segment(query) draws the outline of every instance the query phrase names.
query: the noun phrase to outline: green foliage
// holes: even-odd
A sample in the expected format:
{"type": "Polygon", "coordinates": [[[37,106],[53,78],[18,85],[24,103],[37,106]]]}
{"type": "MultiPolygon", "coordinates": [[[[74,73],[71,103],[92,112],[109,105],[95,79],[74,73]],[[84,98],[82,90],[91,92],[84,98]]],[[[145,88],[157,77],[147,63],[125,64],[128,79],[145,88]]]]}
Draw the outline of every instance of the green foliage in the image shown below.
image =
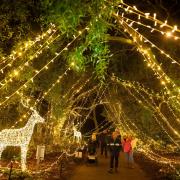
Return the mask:
{"type": "Polygon", "coordinates": [[[107,69],[108,64],[109,52],[108,46],[105,43],[105,37],[107,29],[107,26],[100,21],[100,20],[96,18],[92,21],[92,26],[91,24],[90,29],[86,38],[86,42],[89,44],[89,48],[91,52],[90,57],[89,57],[95,68],[95,73],[96,71],[97,77],[101,80],[105,80],[105,77],[107,69]]]}
{"type": "Polygon", "coordinates": [[[13,3],[9,0],[4,0],[1,2],[0,9],[0,19],[2,23],[0,29],[1,27],[0,34],[0,40],[1,38],[0,46],[3,50],[5,53],[9,53],[13,45],[15,45],[19,40],[26,39],[26,37],[31,36],[33,35],[33,31],[37,31],[37,29],[40,30],[40,25],[37,23],[40,21],[41,7],[40,2],[34,1],[33,0],[27,1],[22,0],[18,1],[13,1],[13,3]]]}
{"type": "Polygon", "coordinates": [[[76,47],[74,51],[70,53],[69,54],[68,60],[69,64],[69,66],[73,67],[71,68],[74,69],[76,71],[81,72],[85,70],[86,58],[83,54],[84,50],[84,47],[82,46],[78,46],[80,47],[76,47]]]}
{"type": "Polygon", "coordinates": [[[102,47],[100,43],[99,46],[97,45],[94,50],[94,52],[92,56],[92,61],[94,62],[95,60],[95,68],[97,76],[100,80],[105,80],[105,76],[107,71],[108,66],[109,50],[107,47],[108,46],[103,46],[102,44],[102,47]]]}
{"type": "Polygon", "coordinates": [[[7,108],[1,108],[0,115],[0,131],[5,128],[9,128],[7,127],[12,126],[12,123],[16,121],[15,120],[19,117],[19,113],[18,109],[17,104],[9,104],[7,108]]]}
{"type": "Polygon", "coordinates": [[[59,29],[62,33],[66,34],[68,38],[74,35],[74,33],[81,29],[88,24],[89,29],[88,34],[84,36],[85,40],[83,43],[82,39],[78,47],[76,47],[70,51],[66,57],[68,60],[69,64],[74,63],[73,69],[79,72],[84,71],[86,67],[90,67],[89,66],[92,61],[92,66],[93,66],[98,78],[101,80],[104,80],[108,64],[108,53],[109,55],[108,47],[105,43],[105,35],[107,31],[107,25],[100,20],[99,17],[108,17],[109,11],[104,11],[102,7],[106,6],[104,0],[90,1],[85,2],[81,0],[75,1],[69,0],[71,1],[54,1],[49,11],[50,16],[49,16],[48,20],[58,25],[59,29]]]}
{"type": "MultiPolygon", "coordinates": [[[[49,10],[49,15],[51,16],[46,17],[49,22],[53,22],[58,25],[59,25],[59,28],[62,33],[67,33],[67,35],[71,35],[76,31],[77,25],[79,25],[81,21],[81,16],[82,18],[85,13],[86,9],[86,7],[82,6],[82,0],[72,1],[74,0],[70,0],[68,1],[64,0],[60,1],[57,0],[53,1],[52,5],[49,10]]],[[[84,2],[83,5],[85,5],[84,2]]]]}

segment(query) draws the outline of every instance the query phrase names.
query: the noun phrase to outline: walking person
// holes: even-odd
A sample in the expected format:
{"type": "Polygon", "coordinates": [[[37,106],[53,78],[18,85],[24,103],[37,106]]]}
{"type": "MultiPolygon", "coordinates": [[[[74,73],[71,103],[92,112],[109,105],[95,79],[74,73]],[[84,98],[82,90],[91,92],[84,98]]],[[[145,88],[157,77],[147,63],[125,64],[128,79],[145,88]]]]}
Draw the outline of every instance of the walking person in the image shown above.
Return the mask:
{"type": "Polygon", "coordinates": [[[93,133],[91,137],[88,142],[88,152],[90,155],[94,154],[92,155],[96,154],[97,144],[96,133],[93,133]]]}
{"type": "Polygon", "coordinates": [[[134,168],[134,161],[133,154],[133,150],[137,141],[137,139],[132,139],[134,138],[130,135],[128,136],[127,137],[123,139],[122,146],[123,144],[123,150],[124,150],[127,162],[127,167],[130,168],[134,168]]]}
{"type": "Polygon", "coordinates": [[[130,157],[131,155],[132,161],[131,168],[134,168],[134,156],[133,158],[134,152],[135,147],[136,149],[137,142],[137,138],[136,138],[133,136],[130,137],[131,141],[131,145],[132,149],[131,153],[130,157]]]}
{"type": "Polygon", "coordinates": [[[112,136],[109,141],[108,145],[110,153],[110,168],[108,172],[111,173],[113,173],[113,169],[115,166],[115,172],[118,172],[119,156],[120,150],[122,149],[121,138],[120,133],[116,131],[115,130],[112,134],[112,136]]]}
{"type": "Polygon", "coordinates": [[[93,133],[89,141],[88,141],[87,156],[87,161],[88,163],[95,162],[97,164],[98,163],[97,158],[97,144],[96,133],[93,133]]]}
{"type": "Polygon", "coordinates": [[[104,130],[100,136],[99,138],[100,142],[101,155],[103,155],[104,154],[107,159],[107,143],[108,139],[107,130],[104,130]]]}

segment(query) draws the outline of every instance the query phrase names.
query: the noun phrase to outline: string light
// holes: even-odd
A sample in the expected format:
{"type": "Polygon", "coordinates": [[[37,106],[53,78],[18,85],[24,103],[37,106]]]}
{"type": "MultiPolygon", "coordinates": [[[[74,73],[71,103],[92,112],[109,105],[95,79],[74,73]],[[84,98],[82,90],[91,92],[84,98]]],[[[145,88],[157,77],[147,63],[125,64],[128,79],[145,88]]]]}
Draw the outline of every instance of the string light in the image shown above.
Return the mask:
{"type": "MultiPolygon", "coordinates": [[[[38,55],[39,55],[43,52],[41,51],[46,48],[46,46],[44,47],[42,46],[41,48],[36,51],[34,55],[29,58],[28,61],[27,61],[23,64],[21,65],[16,69],[13,71],[19,71],[19,73],[23,71],[25,68],[25,67],[29,67],[30,66],[29,62],[35,59],[33,58],[36,57],[37,59],[38,55]]],[[[12,82],[12,79],[10,78],[9,79],[7,78],[1,81],[2,86],[0,88],[1,89],[5,86],[10,82],[12,82]],[[4,80],[5,82],[3,85],[4,80]]],[[[57,36],[53,39],[49,42],[51,43],[56,39],[60,36],[59,35],[57,36]]],[[[9,77],[14,77],[13,76],[13,73],[9,73],[9,77]]],[[[8,66],[12,66],[11,62],[9,65],[8,63],[8,66]]],[[[45,45],[49,39],[43,44],[45,45]]],[[[51,38],[53,37],[48,37],[51,38]]]]}
{"type": "MultiPolygon", "coordinates": [[[[122,19],[121,21],[121,25],[123,25],[122,23],[126,24],[125,23],[127,24],[125,25],[128,25],[131,29],[131,30],[135,31],[133,32],[138,34],[134,35],[130,33],[129,32],[130,36],[135,36],[133,37],[137,39],[138,36],[142,42],[142,39],[145,43],[149,43],[150,44],[152,48],[156,48],[160,53],[165,55],[168,59],[170,59],[172,63],[175,63],[179,65],[180,67],[180,63],[169,55],[170,54],[165,53],[162,49],[156,46],[156,45],[146,38],[131,26],[124,21],[122,19]]],[[[127,33],[127,27],[124,26],[124,28],[126,31],[127,33]]],[[[114,13],[115,17],[119,17],[115,14],[114,13]]],[[[166,34],[165,32],[164,34],[166,34]]],[[[176,39],[177,41],[177,38],[176,39]]]]}
{"type": "Polygon", "coordinates": [[[12,97],[17,94],[17,92],[26,87],[26,86],[29,82],[33,82],[33,79],[40,73],[44,70],[47,70],[47,68],[50,64],[54,62],[54,60],[56,60],[59,55],[63,52],[67,50],[70,45],[83,33],[86,29],[83,29],[81,34],[79,34],[69,43],[59,52],[55,54],[55,57],[53,58],[39,70],[32,76],[34,77],[30,77],[32,78],[28,80],[20,87],[14,92],[10,95],[8,96],[7,96],[6,100],[5,100],[1,102],[0,101],[0,106],[1,106],[5,103],[12,97]]]}
{"type": "MultiPolygon", "coordinates": [[[[140,47],[142,45],[139,45],[139,50],[145,57],[145,62],[146,60],[148,66],[152,68],[157,74],[160,78],[162,85],[166,87],[167,90],[169,90],[167,86],[168,83],[171,83],[173,87],[177,87],[175,83],[164,73],[161,67],[162,66],[155,62],[155,58],[152,58],[152,54],[148,53],[151,51],[149,49],[145,49],[140,47]]],[[[3,104],[15,94],[20,95],[19,91],[23,88],[27,88],[27,83],[31,81],[33,82],[34,77],[39,74],[42,70],[46,70],[50,67],[48,67],[49,63],[39,70],[35,70],[36,74],[32,77],[22,86],[14,93],[9,96],[7,96],[5,101],[0,102],[1,106],[3,104]]],[[[153,102],[150,103],[147,99],[144,101],[148,103],[144,105],[144,102],[142,102],[142,99],[136,97],[138,96],[134,95],[138,101],[137,102],[141,104],[150,109],[152,108],[155,111],[159,113],[162,118],[167,124],[169,127],[169,123],[165,117],[164,119],[164,117],[160,111],[160,108],[156,107],[153,106],[153,102]]],[[[138,36],[140,37],[133,36],[133,34],[129,33],[130,35],[133,39],[133,41],[137,43],[139,38],[141,41],[146,42],[151,44],[151,47],[156,47],[154,48],[158,47],[152,43],[147,39],[146,39],[141,35],[138,36]]],[[[156,18],[156,14],[154,14],[153,19],[156,20],[154,24],[155,27],[159,22],[161,28],[166,27],[164,26],[169,27],[166,20],[164,23],[160,23],[156,18]]],[[[168,37],[173,37],[172,31],[173,32],[178,31],[177,26],[174,26],[171,33],[171,31],[166,32],[162,31],[161,32],[168,37]]],[[[52,89],[56,84],[60,82],[60,79],[58,79],[55,84],[54,82],[49,89],[44,93],[42,97],[44,98],[52,89]]],[[[143,14],[138,14],[138,19],[139,19],[143,16],[148,19],[151,19],[150,13],[141,13],[143,14]]],[[[134,5],[132,10],[130,6],[129,6],[124,10],[129,13],[133,13],[133,10],[139,11],[134,5]]],[[[174,60],[170,55],[165,53],[162,49],[157,49],[163,54],[168,58],[170,58],[174,63],[178,62],[174,60]]],[[[80,95],[73,101],[71,106],[85,95],[88,92],[84,93],[80,95]]],[[[55,53],[56,57],[51,60],[50,63],[53,63],[55,58],[60,55],[62,51],[55,53]]],[[[75,91],[75,92],[71,97],[73,100],[74,95],[80,92],[82,88],[82,85],[80,90],[80,88],[75,91]]],[[[132,27],[135,21],[131,21],[129,25],[128,23],[129,19],[128,21],[126,18],[128,26],[132,27]]],[[[15,70],[13,71],[13,75],[17,76],[19,75],[19,71],[15,70]]],[[[179,133],[172,128],[170,129],[179,137],[179,133]]],[[[70,42],[63,50],[63,51],[68,50],[68,48],[71,44],[70,42]]],[[[128,124],[125,125],[128,126],[123,128],[132,130],[131,129],[128,124]]],[[[123,19],[119,22],[123,25],[124,21],[123,19]]],[[[163,159],[164,162],[171,162],[172,164],[172,161],[165,160],[163,159]]],[[[17,54],[22,57],[22,55],[21,51],[17,54]]],[[[80,35],[84,32],[80,31],[78,31],[79,35],[80,35]]],[[[175,36],[174,38],[175,40],[179,39],[179,37],[175,36]]],[[[69,65],[73,66],[76,64],[73,62],[69,65]]],[[[79,36],[74,35],[74,39],[75,39],[79,36]]],[[[86,121],[89,115],[89,114],[88,114],[85,119],[86,121]]],[[[128,29],[125,28],[125,31],[128,32],[128,29]]],[[[153,32],[155,29],[154,27],[151,31],[153,32]]],[[[10,77],[9,81],[12,82],[12,80],[10,77]]],[[[127,83],[123,86],[127,87],[127,83]]],[[[21,168],[25,169],[24,165],[22,165],[23,167],[21,168]]],[[[67,155],[71,155],[67,152],[66,153],[67,155]]],[[[117,117],[120,115],[116,113],[117,117]]],[[[146,27],[150,28],[152,27],[148,26],[146,27]]],[[[36,41],[39,41],[38,37],[36,41]]],[[[97,88],[95,86],[93,90],[97,88]]],[[[139,90],[135,92],[139,93],[139,90]]],[[[142,98],[144,98],[144,95],[143,97],[141,93],[142,98]]],[[[123,14],[122,18],[125,15],[123,14]]],[[[120,124],[123,126],[123,123],[120,124]]],[[[136,29],[135,31],[138,33],[136,29]]],[[[44,38],[45,34],[43,34],[44,38]]],[[[77,112],[75,115],[77,116],[77,112]]],[[[3,83],[0,84],[4,85],[3,83]]],[[[90,92],[89,90],[88,93],[90,92]]],[[[99,98],[98,96],[97,99],[99,98]]],[[[176,162],[178,161],[173,161],[176,162]]]]}
{"type": "Polygon", "coordinates": [[[140,25],[147,28],[151,30],[150,32],[153,33],[154,31],[158,32],[167,37],[169,34],[169,38],[170,37],[174,38],[174,40],[179,40],[180,38],[180,37],[173,35],[173,31],[168,31],[170,32],[163,31],[159,29],[153,27],[149,25],[147,25],[139,21],[136,21],[131,19],[127,17],[124,17],[124,15],[122,12],[121,16],[124,20],[125,21],[128,23],[129,22],[130,22],[129,26],[132,26],[134,24],[140,25]]]}
{"type": "MultiPolygon", "coordinates": [[[[36,99],[36,100],[33,105],[28,108],[30,109],[34,109],[40,101],[46,97],[52,90],[55,86],[61,82],[61,80],[67,73],[70,69],[69,67],[62,75],[59,75],[55,82],[51,84],[51,85],[48,89],[48,90],[43,93],[41,97],[41,98],[36,99]]],[[[13,128],[14,128],[15,125],[22,121],[22,119],[26,118],[30,112],[29,110],[28,112],[25,112],[27,113],[23,115],[18,119],[20,120],[18,120],[14,123],[15,124],[10,127],[13,128]]],[[[24,98],[22,94],[20,94],[20,98],[24,98]]],[[[26,96],[27,101],[31,101],[30,100],[29,98],[28,100],[26,96]]]]}
{"type": "MultiPolygon", "coordinates": [[[[158,113],[159,115],[162,119],[168,126],[175,135],[179,137],[179,135],[176,130],[172,127],[168,121],[161,112],[158,106],[155,107],[152,105],[151,104],[138,90],[136,86],[136,88],[134,88],[133,92],[135,93],[131,93],[131,91],[127,88],[129,87],[133,88],[132,84],[130,87],[127,83],[124,82],[122,82],[121,83],[128,91],[137,101],[138,103],[140,99],[138,98],[140,97],[144,98],[143,99],[147,104],[147,105],[144,105],[144,102],[143,105],[141,101],[140,105],[141,103],[146,109],[150,109],[149,108],[158,113]],[[135,92],[136,92],[140,95],[138,96],[136,96],[135,92]],[[148,104],[148,107],[147,106],[148,104]]],[[[179,146],[175,141],[173,137],[172,139],[172,136],[168,134],[164,127],[160,124],[156,117],[155,118],[156,122],[158,122],[163,129],[173,142],[178,146],[179,146]]],[[[152,100],[153,99],[152,96],[148,99],[152,100]]],[[[149,93],[146,94],[149,95],[149,93]]],[[[120,81],[118,81],[119,82],[120,84],[120,81]]]]}
{"type": "MultiPolygon", "coordinates": [[[[29,142],[31,138],[33,131],[34,125],[39,122],[44,122],[44,119],[40,117],[36,110],[33,109],[35,108],[31,106],[31,107],[28,108],[34,111],[33,112],[28,121],[28,122],[25,127],[18,129],[10,129],[4,130],[0,132],[0,136],[4,139],[0,138],[0,157],[5,145],[7,146],[21,146],[21,166],[23,171],[27,170],[26,169],[26,157],[28,149],[29,142]],[[8,135],[8,139],[11,134],[12,134],[12,136],[11,141],[9,141],[5,144],[6,143],[3,143],[7,141],[7,137],[6,134],[8,135]],[[25,131],[26,132],[24,136],[22,138],[23,131],[25,131]],[[22,133],[17,133],[17,131],[20,132],[22,133]],[[4,134],[6,135],[3,135],[4,134]]],[[[70,69],[69,67],[62,76],[61,74],[54,84],[52,84],[52,85],[48,90],[42,97],[41,99],[44,98],[52,89],[55,85],[55,84],[60,83],[60,78],[61,80],[64,74],[65,76],[70,69]]],[[[41,100],[39,99],[37,99],[35,104],[33,105],[35,106],[41,100]]],[[[23,118],[25,118],[27,117],[26,113],[24,116],[23,114],[23,118]]],[[[28,98],[27,103],[29,100],[28,98]]],[[[21,118],[19,121],[22,120],[21,118]]]]}
{"type": "Polygon", "coordinates": [[[71,62],[71,66],[75,66],[75,62],[71,62]]]}
{"type": "MultiPolygon", "coordinates": [[[[124,113],[119,105],[119,109],[116,110],[115,105],[115,103],[113,103],[108,105],[108,107],[110,108],[106,109],[109,115],[108,117],[113,120],[114,123],[115,119],[117,119],[118,120],[120,124],[119,125],[121,126],[123,127],[126,132],[130,132],[134,135],[136,136],[136,133],[132,130],[131,129],[127,123],[130,122],[128,123],[132,123],[131,119],[130,121],[129,119],[128,122],[125,121],[121,122],[122,121],[122,117],[118,116],[119,112],[122,113],[124,113]],[[111,109],[113,108],[112,112],[109,112],[109,109],[111,109]],[[125,124],[127,127],[127,128],[124,126],[125,124]]],[[[150,152],[150,148],[152,144],[156,144],[155,147],[159,146],[158,145],[158,143],[145,135],[147,134],[143,134],[145,133],[139,131],[135,124],[132,125],[138,130],[138,134],[140,134],[143,139],[144,137],[144,142],[141,141],[139,142],[140,139],[138,139],[138,144],[142,144],[138,147],[142,147],[140,148],[137,147],[137,151],[139,151],[141,152],[143,148],[143,151],[147,154],[145,154],[148,158],[152,158],[152,157],[149,152],[150,152]]],[[[174,170],[175,168],[172,164],[172,163],[176,164],[180,164],[180,162],[176,159],[169,158],[165,158],[151,151],[151,153],[158,157],[159,158],[153,158],[152,160],[158,161],[158,163],[164,163],[171,166],[174,170]]],[[[167,151],[168,151],[168,149],[164,149],[167,151]]],[[[119,126],[118,125],[118,124],[115,125],[119,126]]]]}
{"type": "MultiPolygon", "coordinates": [[[[171,92],[167,86],[166,83],[166,81],[168,85],[170,88],[170,86],[176,89],[178,88],[174,82],[163,72],[159,65],[157,65],[157,61],[155,60],[155,56],[151,53],[150,53],[149,49],[148,51],[143,49],[141,44],[140,46],[139,43],[136,44],[141,47],[139,48],[140,52],[142,52],[142,54],[145,58],[149,64],[148,64],[159,78],[159,80],[160,78],[162,82],[163,80],[162,85],[166,87],[167,92],[171,92]],[[153,60],[153,64],[152,62],[153,60]],[[151,62],[148,62],[149,61],[151,62]]],[[[128,34],[129,32],[130,36],[132,36],[132,32],[131,34],[128,30],[128,34]]],[[[136,32],[136,30],[134,30],[131,28],[132,31],[136,32]]],[[[165,55],[168,57],[170,57],[167,54],[165,55]]],[[[126,26],[123,27],[126,29],[127,32],[126,26]]],[[[179,104],[178,100],[177,103],[179,104]]],[[[121,25],[123,25],[122,22],[121,25]]],[[[161,52],[165,53],[162,51],[161,51],[161,52]]],[[[148,41],[147,38],[146,40],[148,41]]],[[[173,91],[172,94],[174,93],[173,91]]],[[[135,37],[137,37],[136,35],[135,37]]]]}
{"type": "MultiPolygon", "coordinates": [[[[141,11],[136,8],[133,8],[132,6],[125,4],[127,3],[121,2],[119,3],[123,5],[123,6],[117,6],[119,7],[123,10],[124,10],[128,13],[128,9],[129,10],[131,10],[131,12],[129,12],[130,13],[136,14],[138,16],[146,18],[147,15],[148,14],[141,11]],[[122,7],[125,6],[127,8],[122,7]]],[[[177,27],[177,25],[171,26],[168,24],[167,25],[167,20],[164,22],[161,21],[156,18],[156,14],[154,13],[152,18],[152,15],[151,17],[149,13],[148,18],[148,20],[150,20],[154,22],[156,22],[156,24],[160,24],[161,27],[163,24],[163,28],[165,26],[177,32],[180,32],[180,31],[177,27]]]]}
{"type": "Polygon", "coordinates": [[[8,66],[10,67],[12,66],[12,62],[13,64],[17,59],[18,57],[23,55],[25,53],[31,48],[35,45],[36,45],[36,43],[43,39],[45,38],[43,37],[45,37],[53,32],[57,31],[55,30],[55,26],[53,24],[49,25],[52,26],[45,32],[47,33],[42,33],[46,35],[45,36],[41,35],[41,36],[39,35],[36,37],[34,41],[29,40],[29,41],[24,43],[25,45],[26,46],[21,46],[20,49],[19,49],[16,51],[12,51],[12,54],[7,57],[8,58],[3,57],[3,62],[7,61],[7,60],[9,61],[10,59],[10,62],[0,69],[0,72],[3,73],[4,73],[4,69],[8,66]]]}

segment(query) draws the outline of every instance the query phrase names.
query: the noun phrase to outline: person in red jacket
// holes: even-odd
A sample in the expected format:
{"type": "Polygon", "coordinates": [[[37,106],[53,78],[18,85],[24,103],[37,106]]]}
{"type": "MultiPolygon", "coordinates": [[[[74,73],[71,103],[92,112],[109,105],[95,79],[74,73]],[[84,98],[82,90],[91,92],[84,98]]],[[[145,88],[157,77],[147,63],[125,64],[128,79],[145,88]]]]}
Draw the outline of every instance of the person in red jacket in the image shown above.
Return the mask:
{"type": "Polygon", "coordinates": [[[123,138],[123,142],[122,143],[123,147],[123,151],[124,151],[126,156],[127,162],[129,168],[135,168],[133,167],[134,163],[133,155],[132,140],[132,136],[129,135],[129,136],[123,138]]]}

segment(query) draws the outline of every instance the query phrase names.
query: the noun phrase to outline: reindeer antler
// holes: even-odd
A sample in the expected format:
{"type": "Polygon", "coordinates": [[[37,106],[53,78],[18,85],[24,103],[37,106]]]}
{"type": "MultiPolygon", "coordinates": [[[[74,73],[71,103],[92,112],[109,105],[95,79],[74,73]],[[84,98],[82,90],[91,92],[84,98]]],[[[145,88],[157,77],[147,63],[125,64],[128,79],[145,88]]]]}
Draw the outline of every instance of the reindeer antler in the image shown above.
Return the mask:
{"type": "Polygon", "coordinates": [[[30,99],[26,100],[23,98],[22,97],[20,101],[21,103],[24,107],[29,108],[29,103],[28,105],[29,100],[30,99]]]}
{"type": "MultiPolygon", "coordinates": [[[[36,107],[31,107],[29,102],[34,99],[31,99],[33,98],[23,95],[21,99],[21,101],[20,101],[23,106],[32,110],[33,111],[37,111],[36,107]]],[[[33,104],[38,104],[36,103],[41,101],[38,100],[35,101],[37,102],[33,104]]],[[[40,95],[39,94],[39,96],[40,96],[40,95]]],[[[38,98],[39,100],[39,97],[38,98]]]]}

